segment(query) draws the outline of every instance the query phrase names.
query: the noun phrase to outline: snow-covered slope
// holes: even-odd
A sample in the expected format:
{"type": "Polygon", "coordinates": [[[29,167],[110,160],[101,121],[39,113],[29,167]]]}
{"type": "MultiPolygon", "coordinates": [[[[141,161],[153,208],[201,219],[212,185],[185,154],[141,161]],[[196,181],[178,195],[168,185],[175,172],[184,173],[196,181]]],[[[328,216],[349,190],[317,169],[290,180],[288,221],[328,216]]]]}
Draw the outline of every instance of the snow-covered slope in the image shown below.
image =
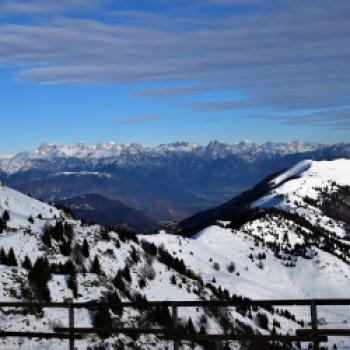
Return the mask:
{"type": "MultiPolygon", "coordinates": [[[[260,189],[238,197],[245,201],[240,208],[238,200],[208,212],[201,213],[196,223],[200,227],[199,219],[207,223],[215,212],[216,219],[227,220],[227,211],[231,208],[236,211],[230,214],[234,219],[238,215],[246,218],[238,228],[229,221],[218,221],[185,240],[183,245],[197,254],[191,255],[188,259],[210,279],[214,277],[234,292],[256,298],[284,298],[347,297],[350,284],[349,253],[350,241],[350,160],[340,159],[333,161],[303,161],[259,186],[266,192],[259,198],[255,198],[260,189]],[[208,258],[218,262],[222,267],[220,272],[215,272],[206,265],[208,258]],[[233,261],[240,275],[232,277],[225,269],[233,261]],[[225,216],[220,219],[220,212],[225,216]]],[[[154,239],[173,246],[176,239],[164,233],[154,239]]],[[[190,256],[184,248],[182,256],[190,256]]],[[[181,233],[186,237],[186,230],[181,233]]]]}
{"type": "MultiPolygon", "coordinates": [[[[81,222],[72,220],[62,211],[0,185],[0,300],[5,301],[34,300],[49,301],[64,301],[72,297],[75,301],[132,300],[205,300],[235,297],[235,290],[226,275],[218,273],[218,281],[206,280],[212,277],[212,262],[204,263],[210,254],[216,259],[222,254],[227,254],[218,248],[216,253],[208,248],[204,249],[206,244],[198,237],[198,248],[203,247],[203,251],[197,249],[191,254],[188,250],[196,247],[188,240],[172,236],[176,244],[171,244],[170,236],[163,233],[159,235],[138,237],[126,231],[111,232],[99,226],[84,226],[81,222]],[[198,261],[202,261],[200,269],[198,261]]],[[[67,323],[67,310],[45,309],[35,315],[22,311],[0,310],[0,326],[2,330],[50,331],[55,327],[65,327],[67,323]]],[[[77,350],[90,349],[167,349],[170,345],[165,341],[149,335],[134,339],[123,336],[118,336],[101,339],[93,335],[77,342],[77,350]]],[[[281,315],[272,315],[269,311],[258,308],[252,311],[248,318],[245,311],[232,309],[225,312],[225,324],[245,332],[250,329],[263,333],[267,332],[258,321],[259,314],[266,314],[270,323],[274,318],[290,329],[299,327],[299,323],[281,315]]],[[[193,324],[195,330],[205,329],[215,333],[223,330],[222,315],[216,315],[207,310],[180,309],[179,314],[180,324],[187,328],[193,324]]],[[[41,340],[1,339],[1,349],[45,349],[49,350],[66,349],[67,345],[65,341],[52,340],[48,341],[41,340]]],[[[110,312],[112,324],[121,324],[125,327],[137,327],[143,325],[145,314],[138,309],[128,309],[121,315],[118,311],[110,312]]],[[[76,326],[88,327],[95,323],[96,311],[80,310],[76,312],[76,326]]],[[[162,310],[153,316],[152,324],[156,326],[163,325],[165,314],[162,310]]],[[[185,342],[182,349],[204,349],[200,344],[193,347],[185,342]]],[[[231,343],[229,349],[244,349],[239,343],[231,343]]]]}
{"type": "MultiPolygon", "coordinates": [[[[0,294],[2,300],[19,300],[43,297],[36,292],[35,285],[28,276],[31,270],[23,263],[27,255],[33,263],[41,256],[46,256],[52,273],[47,283],[51,300],[60,301],[73,296],[76,301],[107,300],[116,293],[120,300],[138,300],[143,297],[152,300],[206,300],[242,296],[256,299],[273,298],[331,298],[346,297],[350,286],[349,251],[350,246],[347,213],[349,203],[350,161],[341,159],[330,162],[305,161],[269,180],[267,190],[257,199],[252,194],[247,218],[240,227],[233,226],[231,221],[218,220],[198,232],[189,239],[163,231],[155,235],[135,236],[125,231],[109,232],[99,226],[84,226],[80,222],[69,219],[63,212],[5,187],[0,187],[0,213],[8,210],[9,216],[0,238],[0,245],[8,255],[12,247],[17,259],[17,266],[0,265],[0,279],[3,283],[0,294]],[[96,257],[100,267],[96,269],[96,257]]],[[[227,319],[243,330],[243,325],[263,334],[267,333],[258,322],[258,313],[267,315],[270,331],[275,327],[271,324],[280,324],[278,331],[284,333],[301,327],[301,321],[308,322],[308,316],[294,310],[297,322],[280,315],[260,308],[250,314],[234,309],[227,311],[227,319]]],[[[28,329],[33,326],[43,331],[67,321],[64,314],[45,310],[43,317],[29,319],[24,315],[3,315],[0,310],[0,326],[5,328],[28,329]]],[[[144,337],[132,342],[125,337],[111,337],[105,340],[88,338],[78,342],[78,349],[85,349],[89,346],[123,343],[126,349],[132,349],[136,343],[143,349],[166,349],[166,343],[154,338],[144,337]]],[[[203,326],[207,331],[220,332],[224,327],[216,316],[203,310],[181,310],[179,314],[181,322],[186,328],[190,317],[197,331],[203,326]]],[[[122,316],[112,313],[113,322],[122,322],[123,326],[138,325],[139,310],[130,310],[122,316]]],[[[94,314],[82,311],[77,314],[77,325],[90,326],[94,319],[94,314]]],[[[47,349],[64,349],[64,343],[47,343],[47,349]]],[[[243,344],[231,343],[229,349],[246,349],[243,344]]],[[[34,350],[43,345],[33,340],[30,344],[34,350]]],[[[196,344],[196,349],[204,348],[196,344]]],[[[343,346],[340,339],[338,347],[343,346]]],[[[15,343],[6,343],[11,347],[15,343]]]]}
{"type": "MultiPolygon", "coordinates": [[[[257,232],[248,235],[245,230],[234,231],[216,224],[200,232],[194,237],[189,239],[163,233],[157,236],[145,237],[157,244],[164,244],[168,249],[186,262],[195,271],[201,274],[205,282],[216,280],[218,284],[233,293],[255,299],[277,299],[281,298],[292,299],[315,298],[344,298],[348,297],[350,270],[347,264],[330,254],[316,247],[310,247],[310,259],[292,257],[290,261],[276,257],[273,251],[259,242],[256,237],[257,232]],[[234,267],[234,271],[229,271],[230,264],[234,267]],[[289,267],[286,263],[292,263],[294,267],[289,267]],[[219,269],[215,268],[214,264],[219,264],[219,269]]],[[[282,231],[287,233],[295,243],[303,241],[292,230],[286,228],[282,231]]],[[[272,227],[262,227],[258,229],[266,237],[272,227]]],[[[255,224],[263,225],[263,221],[255,224]]]]}

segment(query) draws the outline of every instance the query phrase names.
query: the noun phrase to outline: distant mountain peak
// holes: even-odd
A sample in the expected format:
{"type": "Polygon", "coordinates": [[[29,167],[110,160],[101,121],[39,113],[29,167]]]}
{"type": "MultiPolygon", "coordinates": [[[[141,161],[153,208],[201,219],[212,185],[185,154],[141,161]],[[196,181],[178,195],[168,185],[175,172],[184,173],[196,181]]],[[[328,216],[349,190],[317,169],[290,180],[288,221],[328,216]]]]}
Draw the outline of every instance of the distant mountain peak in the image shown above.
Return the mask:
{"type": "MultiPolygon", "coordinates": [[[[91,145],[81,142],[70,145],[44,142],[34,151],[21,152],[11,156],[0,156],[0,169],[6,173],[11,174],[21,171],[25,171],[33,168],[42,167],[37,163],[48,162],[55,165],[57,160],[64,161],[66,160],[73,164],[73,159],[76,159],[91,167],[102,161],[111,164],[120,164],[139,165],[152,160],[157,163],[161,162],[168,156],[179,156],[179,157],[192,155],[195,157],[203,159],[223,159],[229,157],[238,157],[245,161],[252,162],[269,158],[276,155],[284,155],[309,152],[324,149],[325,145],[300,142],[301,141],[292,141],[284,143],[278,143],[268,142],[260,144],[246,140],[232,144],[221,142],[217,140],[213,140],[205,146],[195,142],[178,141],[153,147],[147,147],[136,143],[124,144],[111,141],[95,145],[91,145]]],[[[346,145],[334,145],[341,147],[345,149],[346,145]]]]}

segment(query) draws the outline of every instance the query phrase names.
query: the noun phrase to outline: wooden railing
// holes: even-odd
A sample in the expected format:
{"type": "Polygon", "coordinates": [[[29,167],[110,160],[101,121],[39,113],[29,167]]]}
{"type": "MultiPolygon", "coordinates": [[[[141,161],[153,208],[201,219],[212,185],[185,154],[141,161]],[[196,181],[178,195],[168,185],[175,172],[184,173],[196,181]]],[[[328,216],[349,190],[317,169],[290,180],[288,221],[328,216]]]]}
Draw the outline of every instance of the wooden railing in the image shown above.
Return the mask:
{"type": "Polygon", "coordinates": [[[250,341],[269,342],[273,341],[284,342],[313,342],[313,350],[318,350],[321,342],[326,342],[328,337],[335,336],[350,337],[350,324],[348,329],[319,329],[318,310],[319,306],[350,306],[350,299],[322,299],[288,300],[245,300],[223,301],[158,301],[138,303],[134,302],[124,302],[120,304],[88,302],[62,302],[44,303],[22,302],[0,302],[0,308],[26,308],[31,309],[56,308],[67,309],[68,315],[68,328],[55,327],[52,332],[32,332],[0,330],[0,337],[14,337],[54,339],[69,339],[69,350],[74,350],[75,340],[81,339],[88,334],[114,335],[121,334],[133,336],[144,334],[152,334],[160,336],[164,339],[172,341],[174,345],[174,350],[178,350],[182,341],[188,340],[193,341],[250,341]],[[178,329],[178,308],[207,308],[214,309],[218,308],[247,307],[278,308],[282,307],[287,308],[296,306],[303,306],[308,308],[310,313],[309,328],[297,329],[293,335],[283,335],[241,334],[233,330],[228,334],[189,334],[178,329]],[[167,328],[100,328],[92,327],[86,328],[76,327],[75,320],[75,310],[80,309],[96,310],[102,307],[113,308],[141,308],[145,310],[157,307],[171,308],[172,326],[167,328]]]}

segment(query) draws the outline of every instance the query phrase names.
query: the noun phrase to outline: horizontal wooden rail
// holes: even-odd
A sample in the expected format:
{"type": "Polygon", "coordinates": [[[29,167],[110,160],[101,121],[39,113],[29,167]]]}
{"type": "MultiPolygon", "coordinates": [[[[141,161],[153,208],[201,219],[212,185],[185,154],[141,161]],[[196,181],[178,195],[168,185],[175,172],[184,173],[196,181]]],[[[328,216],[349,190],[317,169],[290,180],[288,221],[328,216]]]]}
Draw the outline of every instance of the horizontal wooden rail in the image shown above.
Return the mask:
{"type": "MultiPolygon", "coordinates": [[[[33,338],[54,339],[70,339],[70,335],[61,333],[63,334],[44,332],[30,332],[10,331],[0,331],[0,338],[3,337],[16,337],[33,338]]],[[[77,338],[75,339],[82,339],[82,335],[77,335],[73,337],[77,338]]]]}
{"type": "Polygon", "coordinates": [[[135,328],[96,328],[90,327],[72,328],[74,329],[57,327],[58,328],[54,328],[54,332],[63,333],[73,332],[77,334],[128,334],[132,335],[143,334],[172,334],[175,332],[171,329],[167,329],[163,328],[162,329],[156,328],[143,329],[135,328]]]}
{"type": "MultiPolygon", "coordinates": [[[[349,336],[350,338],[350,329],[318,329],[317,332],[318,335],[325,336],[349,336]]],[[[314,334],[313,330],[305,329],[299,329],[301,330],[296,330],[296,334],[302,336],[308,336],[314,334]]]]}
{"type": "Polygon", "coordinates": [[[327,342],[327,336],[300,336],[266,335],[234,335],[212,334],[192,334],[194,335],[182,333],[184,334],[177,334],[173,336],[168,337],[164,337],[164,339],[177,341],[181,340],[204,341],[258,341],[267,342],[274,341],[297,342],[297,341],[304,342],[311,342],[315,341],[322,342],[327,342]]]}
{"type": "Polygon", "coordinates": [[[308,306],[312,303],[318,306],[332,306],[337,305],[339,306],[350,305],[350,299],[286,299],[264,300],[255,300],[243,299],[245,300],[211,301],[163,301],[137,302],[122,302],[117,304],[100,302],[71,302],[73,303],[61,302],[44,303],[36,302],[0,302],[0,307],[32,308],[36,307],[41,308],[67,308],[72,307],[76,309],[82,308],[86,309],[95,308],[102,306],[112,307],[113,306],[121,306],[124,308],[132,308],[141,307],[150,308],[159,306],[170,307],[175,305],[177,307],[226,307],[249,306],[308,306]]]}

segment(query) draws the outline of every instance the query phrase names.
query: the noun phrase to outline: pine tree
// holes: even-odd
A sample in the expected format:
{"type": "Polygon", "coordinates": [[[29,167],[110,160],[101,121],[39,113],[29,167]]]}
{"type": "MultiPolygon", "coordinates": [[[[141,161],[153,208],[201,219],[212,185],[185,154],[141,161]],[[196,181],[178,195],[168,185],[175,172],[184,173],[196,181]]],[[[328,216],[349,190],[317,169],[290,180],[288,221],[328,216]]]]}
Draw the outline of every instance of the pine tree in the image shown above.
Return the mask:
{"type": "Polygon", "coordinates": [[[24,260],[22,264],[22,267],[26,269],[27,270],[33,269],[32,268],[32,263],[28,256],[26,255],[24,260]]]}
{"type": "Polygon", "coordinates": [[[14,253],[14,252],[13,248],[10,248],[7,259],[7,265],[10,266],[16,266],[18,265],[16,257],[14,253]]]}
{"type": "Polygon", "coordinates": [[[121,300],[117,292],[115,291],[113,292],[108,293],[107,298],[108,298],[108,302],[112,304],[111,309],[115,315],[116,314],[122,317],[123,312],[123,308],[121,304],[121,300]]]}
{"type": "Polygon", "coordinates": [[[7,224],[5,220],[1,217],[0,218],[0,234],[4,232],[3,231],[7,228],[7,224]]]}
{"type": "Polygon", "coordinates": [[[113,281],[113,285],[119,290],[124,293],[126,290],[126,288],[125,283],[123,279],[119,273],[117,273],[113,281]]]}
{"type": "Polygon", "coordinates": [[[46,302],[50,302],[50,292],[48,288],[47,284],[51,278],[50,266],[47,258],[39,257],[31,270],[28,275],[29,282],[32,287],[34,292],[39,300],[42,300],[46,302]]]}
{"type": "Polygon", "coordinates": [[[98,275],[101,274],[101,268],[98,256],[96,255],[93,262],[91,269],[91,271],[89,272],[94,273],[98,275]]]}
{"type": "Polygon", "coordinates": [[[84,239],[81,251],[84,257],[87,258],[88,258],[90,254],[89,249],[90,251],[89,245],[86,239],[84,239]]]}
{"type": "Polygon", "coordinates": [[[195,329],[191,318],[189,318],[186,329],[189,334],[193,334],[197,333],[195,331],[195,329]]]}
{"type": "Polygon", "coordinates": [[[3,219],[6,223],[7,222],[10,220],[10,216],[8,210],[5,210],[3,214],[3,219]]]}
{"type": "Polygon", "coordinates": [[[72,273],[68,278],[67,285],[72,291],[73,292],[73,296],[74,298],[78,298],[78,286],[77,277],[75,273],[72,273]]]}
{"type": "Polygon", "coordinates": [[[50,229],[49,227],[45,227],[44,230],[43,235],[41,237],[42,241],[47,247],[51,247],[52,246],[51,235],[50,229]]]}
{"type": "Polygon", "coordinates": [[[0,252],[0,264],[7,265],[7,256],[5,252],[3,247],[1,247],[0,252]]]}
{"type": "MultiPolygon", "coordinates": [[[[108,308],[105,306],[100,306],[95,316],[94,325],[95,327],[100,329],[107,328],[111,328],[112,319],[108,308]]],[[[102,337],[107,336],[101,332],[99,333],[100,337],[102,337]]]]}

